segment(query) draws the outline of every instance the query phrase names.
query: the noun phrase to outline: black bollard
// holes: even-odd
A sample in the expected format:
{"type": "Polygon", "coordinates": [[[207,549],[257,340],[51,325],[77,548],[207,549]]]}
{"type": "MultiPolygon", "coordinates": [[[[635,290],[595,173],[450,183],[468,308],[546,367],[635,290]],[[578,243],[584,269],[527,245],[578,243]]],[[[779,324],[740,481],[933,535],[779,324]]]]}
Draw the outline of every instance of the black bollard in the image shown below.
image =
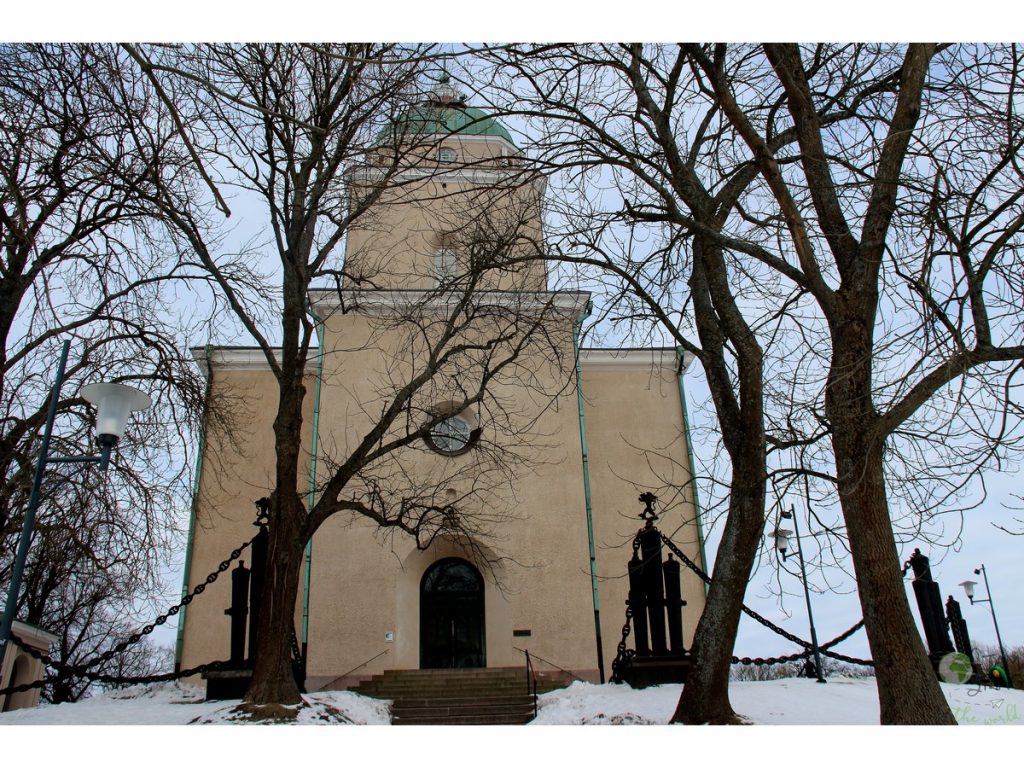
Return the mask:
{"type": "Polygon", "coordinates": [[[671,653],[681,655],[685,653],[683,642],[682,609],[686,602],[681,599],[680,564],[669,554],[662,567],[664,573],[665,593],[665,601],[667,616],[669,643],[671,653]]]}
{"type": "Polygon", "coordinates": [[[912,567],[915,575],[913,586],[919,609],[931,660],[935,666],[941,657],[954,651],[947,629],[942,607],[939,585],[932,580],[928,558],[921,553],[919,549],[915,549],[908,562],[912,567]]]}
{"type": "Polygon", "coordinates": [[[642,563],[635,551],[628,565],[629,585],[628,605],[632,610],[634,645],[637,656],[650,656],[650,649],[648,638],[648,627],[646,605],[643,582],[642,563]]]}
{"type": "Polygon", "coordinates": [[[968,656],[973,666],[975,662],[973,652],[966,622],[963,618],[959,603],[952,596],[948,596],[946,607],[947,622],[952,632],[953,638],[957,651],[968,656]]]}
{"type": "Polygon", "coordinates": [[[264,525],[252,543],[252,556],[253,560],[250,587],[249,637],[248,650],[248,659],[250,663],[254,663],[256,647],[256,639],[260,615],[261,597],[265,578],[268,537],[267,529],[264,525]]]}
{"type": "Polygon", "coordinates": [[[642,564],[641,568],[645,599],[647,605],[648,621],[651,639],[651,652],[655,655],[665,655],[669,651],[666,644],[665,621],[664,580],[662,570],[661,550],[662,546],[660,531],[653,527],[646,527],[640,534],[642,564]]]}
{"type": "Polygon", "coordinates": [[[231,607],[225,610],[225,614],[231,617],[230,628],[230,661],[240,667],[245,662],[246,638],[246,631],[250,577],[250,570],[246,568],[241,560],[238,565],[232,572],[231,607]]]}

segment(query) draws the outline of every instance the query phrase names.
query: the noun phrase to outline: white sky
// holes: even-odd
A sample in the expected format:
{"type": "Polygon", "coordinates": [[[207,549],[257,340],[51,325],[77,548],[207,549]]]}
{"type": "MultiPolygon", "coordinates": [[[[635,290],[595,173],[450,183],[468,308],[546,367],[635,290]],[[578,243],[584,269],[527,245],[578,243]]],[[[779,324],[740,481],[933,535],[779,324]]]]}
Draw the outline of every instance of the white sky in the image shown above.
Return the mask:
{"type": "Polygon", "coordinates": [[[240,40],[421,40],[460,41],[494,39],[525,41],[559,39],[580,41],[618,39],[660,40],[705,38],[738,41],[759,39],[894,40],[943,39],[1009,41],[1021,37],[1021,24],[1007,24],[1009,3],[979,0],[968,5],[952,0],[894,2],[883,0],[863,0],[854,5],[798,0],[771,3],[760,0],[729,0],[725,3],[638,2],[622,3],[526,0],[509,3],[401,0],[378,4],[331,2],[282,3],[259,0],[248,2],[181,0],[170,5],[111,0],[83,3],[70,0],[52,0],[42,16],[38,5],[11,2],[5,9],[0,38],[8,40],[79,40],[158,39],[163,41],[240,40]]]}

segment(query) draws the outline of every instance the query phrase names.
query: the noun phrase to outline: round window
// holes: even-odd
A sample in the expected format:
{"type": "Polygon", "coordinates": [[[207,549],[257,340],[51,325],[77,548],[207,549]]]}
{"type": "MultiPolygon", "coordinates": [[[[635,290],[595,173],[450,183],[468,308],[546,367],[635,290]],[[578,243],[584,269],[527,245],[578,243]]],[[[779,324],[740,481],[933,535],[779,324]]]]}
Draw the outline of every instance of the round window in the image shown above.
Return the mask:
{"type": "Polygon", "coordinates": [[[443,454],[450,455],[455,455],[465,452],[470,447],[473,436],[469,423],[462,417],[456,415],[448,418],[431,428],[428,434],[428,442],[433,449],[443,454]]]}

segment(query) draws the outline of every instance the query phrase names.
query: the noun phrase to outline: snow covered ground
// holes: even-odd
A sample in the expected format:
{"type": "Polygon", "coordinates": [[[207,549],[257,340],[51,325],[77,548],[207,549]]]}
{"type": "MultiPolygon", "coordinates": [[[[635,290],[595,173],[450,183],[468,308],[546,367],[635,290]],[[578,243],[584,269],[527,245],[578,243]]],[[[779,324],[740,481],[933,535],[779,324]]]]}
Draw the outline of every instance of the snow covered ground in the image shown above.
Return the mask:
{"type": "MultiPolygon", "coordinates": [[[[246,724],[249,718],[233,711],[238,702],[205,702],[202,689],[174,683],[134,687],[91,698],[75,704],[47,705],[0,715],[0,726],[31,725],[129,725],[246,724]]],[[[735,710],[754,725],[877,725],[878,705],[874,679],[831,678],[824,686],[810,679],[796,678],[764,682],[733,682],[729,694],[735,710]]],[[[666,725],[679,699],[681,686],[672,684],[637,691],[623,685],[594,685],[577,682],[568,688],[540,696],[540,713],[533,725],[666,725]]],[[[1024,725],[1024,691],[941,684],[959,723],[973,725],[1024,725]]],[[[295,711],[294,724],[344,724],[385,725],[389,723],[386,703],[346,691],[308,694],[306,705],[295,711]]]]}
{"type": "MultiPolygon", "coordinates": [[[[721,755],[723,748],[758,758],[758,765],[793,765],[795,752],[830,750],[830,763],[841,765],[865,749],[883,749],[890,759],[893,749],[905,748],[918,757],[933,750],[938,758],[949,758],[953,740],[927,729],[852,729],[864,737],[842,739],[842,748],[837,750],[833,733],[851,734],[849,729],[826,728],[770,729],[755,728],[695,729],[691,728],[615,729],[547,728],[541,726],[616,725],[666,725],[678,700],[681,685],[669,685],[640,690],[614,685],[578,684],[540,697],[540,713],[532,727],[317,729],[265,728],[241,732],[224,726],[249,723],[247,716],[233,711],[238,702],[205,702],[202,689],[176,684],[139,686],[98,696],[73,704],[51,705],[0,714],[0,753],[30,756],[60,752],[75,765],[109,765],[113,745],[127,760],[122,764],[181,765],[181,741],[187,737],[190,755],[226,756],[208,764],[249,765],[250,760],[238,762],[239,755],[261,758],[253,765],[275,765],[293,755],[294,748],[354,751],[377,765],[405,764],[399,755],[416,758],[418,765],[451,765],[448,749],[456,735],[460,744],[485,750],[493,756],[485,765],[524,765],[524,757],[549,748],[597,758],[586,765],[635,760],[642,744],[651,749],[675,749],[682,740],[694,754],[721,755]],[[163,728],[109,729],[35,728],[18,726],[180,726],[192,724],[222,726],[188,731],[163,728]]],[[[877,696],[873,679],[832,678],[824,685],[805,679],[732,683],[729,694],[735,710],[754,725],[869,726],[878,724],[877,696]]],[[[1015,725],[1010,738],[1024,736],[1024,691],[941,684],[959,723],[966,725],[1015,725]]],[[[298,725],[329,724],[387,725],[388,711],[385,703],[347,692],[308,694],[305,705],[288,713],[298,725]]],[[[991,737],[958,732],[955,742],[963,749],[993,741],[991,737]]]]}

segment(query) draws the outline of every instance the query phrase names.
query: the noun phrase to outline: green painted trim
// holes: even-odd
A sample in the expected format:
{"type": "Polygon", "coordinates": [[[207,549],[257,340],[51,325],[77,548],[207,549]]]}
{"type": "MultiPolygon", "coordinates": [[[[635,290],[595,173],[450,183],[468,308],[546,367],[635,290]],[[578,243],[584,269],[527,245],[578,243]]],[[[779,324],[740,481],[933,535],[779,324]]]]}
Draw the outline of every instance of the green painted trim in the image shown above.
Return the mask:
{"type": "MultiPolygon", "coordinates": [[[[308,490],[307,510],[311,511],[315,502],[316,476],[318,447],[319,423],[324,354],[324,322],[314,316],[318,338],[317,368],[314,401],[314,410],[311,443],[311,459],[308,490]]],[[[301,635],[303,644],[308,643],[309,608],[311,576],[312,546],[312,539],[307,543],[304,555],[305,571],[304,578],[303,609],[301,635]]]]}
{"type": "MultiPolygon", "coordinates": [[[[680,402],[682,419],[691,484],[700,557],[702,568],[707,574],[708,570],[705,546],[705,540],[702,528],[700,503],[697,483],[695,477],[695,467],[691,435],[689,425],[688,410],[683,381],[683,374],[684,350],[677,346],[677,380],[680,402]]],[[[704,587],[706,596],[710,586],[705,582],[704,587]]]]}
{"type": "Polygon", "coordinates": [[[592,498],[589,469],[589,455],[585,424],[583,390],[580,359],[580,335],[583,322],[592,313],[593,301],[588,301],[585,311],[575,320],[573,338],[580,437],[581,442],[582,469],[585,498],[590,570],[595,626],[595,637],[597,648],[597,661],[601,684],[605,682],[603,659],[603,644],[600,623],[600,612],[598,586],[596,575],[596,551],[594,534],[592,498]]]}
{"type": "MultiPolygon", "coordinates": [[[[206,385],[204,395],[202,420],[200,425],[195,474],[193,484],[186,552],[183,570],[183,579],[181,597],[184,598],[188,593],[194,543],[194,537],[197,508],[204,461],[209,401],[212,388],[213,375],[210,360],[212,346],[207,344],[205,348],[207,370],[206,385]]],[[[188,607],[183,605],[178,615],[174,659],[175,671],[179,670],[182,659],[184,632],[188,607]]]]}

